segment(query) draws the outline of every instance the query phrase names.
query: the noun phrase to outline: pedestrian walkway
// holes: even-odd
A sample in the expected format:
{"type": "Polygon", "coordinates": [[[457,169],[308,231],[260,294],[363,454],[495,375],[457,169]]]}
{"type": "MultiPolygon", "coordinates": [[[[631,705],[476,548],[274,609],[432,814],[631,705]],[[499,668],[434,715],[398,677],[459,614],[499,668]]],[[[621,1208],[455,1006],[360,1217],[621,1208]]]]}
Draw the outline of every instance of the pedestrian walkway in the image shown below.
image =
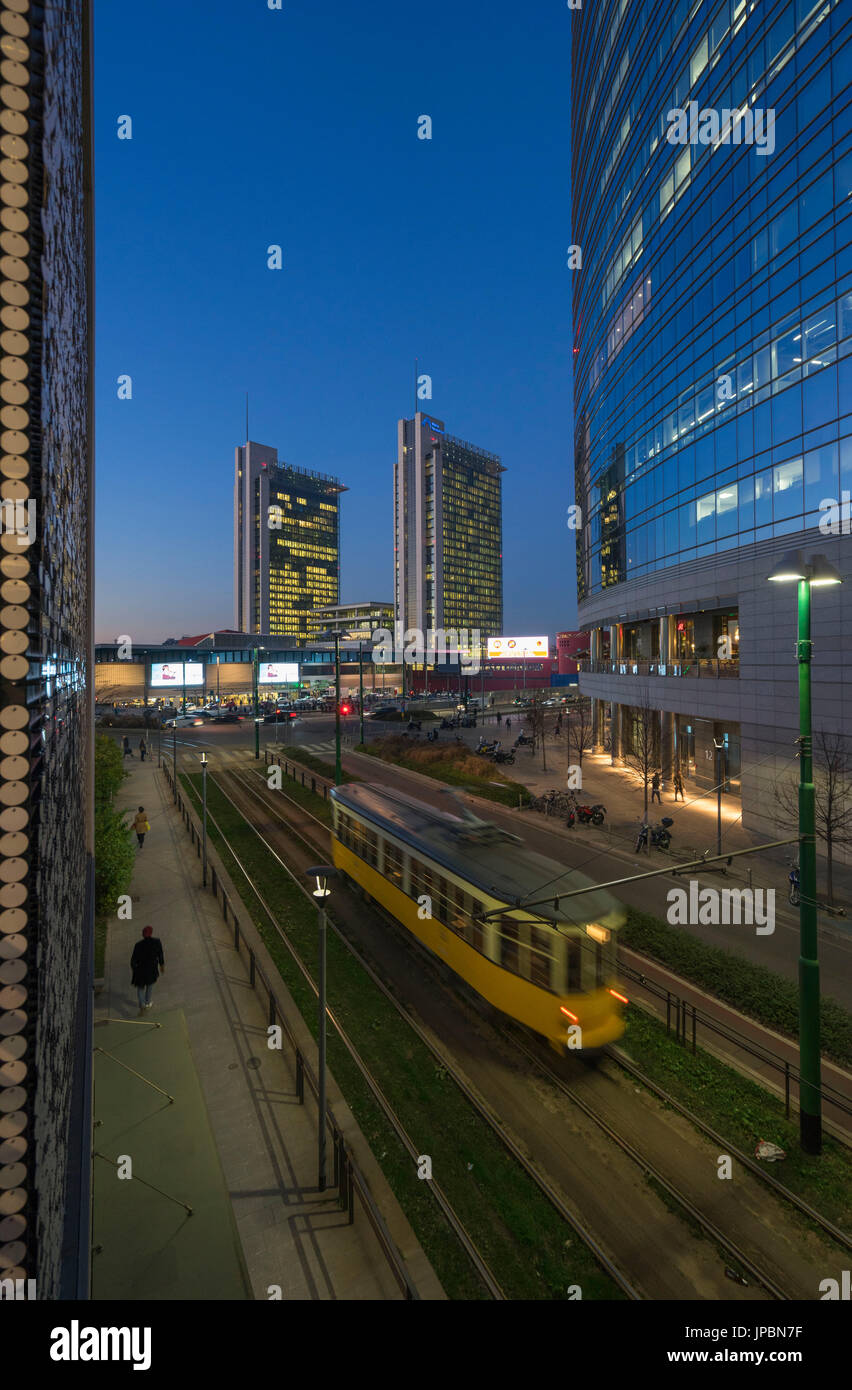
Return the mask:
{"type": "Polygon", "coordinates": [[[109,1058],[96,1054],[95,1118],[106,1122],[96,1130],[96,1146],[113,1158],[121,1152],[137,1159],[133,1172],[169,1195],[134,1192],[134,1183],[120,1180],[106,1158],[96,1162],[95,1226],[110,1278],[94,1277],[97,1297],[159,1298],[238,1297],[241,1284],[246,1297],[296,1299],[400,1299],[400,1290],[368,1222],[358,1211],[353,1225],[338,1207],[336,1192],[317,1190],[315,1111],[298,1103],[294,1064],[287,1050],[268,1049],[265,1012],[212,895],[200,890],[200,867],[154,760],[124,764],[129,774],[115,805],[133,811],[143,803],[151,828],[137,857],[132,883],[132,921],[110,921],[103,992],[96,998],[96,1042],[177,1099],[174,1104],[109,1058]],[[152,1009],[140,1017],[129,965],[132,948],[147,923],[162,940],[166,969],[154,988],[152,1009]],[[172,1195],[201,1212],[216,1238],[206,1245],[195,1238],[201,1223],[186,1216],[172,1195]],[[138,1218],[143,1209],[158,1214],[150,1223],[138,1218]]]}

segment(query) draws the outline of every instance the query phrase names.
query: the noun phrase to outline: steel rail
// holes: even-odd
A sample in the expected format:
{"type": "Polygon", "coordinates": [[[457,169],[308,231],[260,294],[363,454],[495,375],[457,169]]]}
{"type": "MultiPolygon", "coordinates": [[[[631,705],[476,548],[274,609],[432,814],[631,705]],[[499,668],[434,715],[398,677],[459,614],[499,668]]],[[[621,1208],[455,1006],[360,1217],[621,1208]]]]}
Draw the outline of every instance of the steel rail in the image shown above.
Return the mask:
{"type": "MultiPolygon", "coordinates": [[[[495,1300],[505,1300],[505,1294],[460,1220],[445,1193],[434,1179],[425,1179],[428,1187],[488,1291],[495,1300]]],[[[406,1130],[330,1006],[327,1006],[327,1016],[401,1143],[416,1164],[419,1155],[406,1130]]],[[[318,997],[318,985],[291,943],[214,816],[208,809],[208,819],[215,827],[224,845],[246,879],[252,891],[314,994],[318,997]]],[[[246,816],[221,785],[219,790],[260,839],[264,846],[307,899],[314,906],[309,892],[246,816]]],[[[229,771],[230,776],[241,775],[229,771]]]]}
{"type": "MultiPolygon", "coordinates": [[[[770,1277],[763,1273],[750,1257],[701,1212],[693,1202],[675,1187],[656,1166],[649,1161],[604,1119],[518,1037],[512,1035],[512,1042],[538,1069],[543,1075],[591,1120],[648,1175],[652,1177],[702,1228],[706,1233],[735,1259],[778,1301],[791,1301],[793,1296],[787,1293],[770,1277]]],[[[512,1034],[517,1031],[513,1025],[512,1034]]]]}
{"type": "MultiPolygon", "coordinates": [[[[449,1075],[468,1102],[488,1125],[515,1159],[532,1179],[562,1217],[587,1246],[602,1267],[629,1299],[639,1301],[644,1297],[608,1256],[588,1229],[566,1205],[551,1182],[523,1152],[482,1099],[473,1091],[444,1052],[437,1049],[430,1038],[395,997],[361,954],[329,918],[329,924],[342,943],[400,1015],[449,1075]]],[[[314,846],[263,796],[263,805],[281,819],[289,832],[296,835],[313,850],[314,846]]],[[[247,820],[250,827],[273,856],[286,867],[258,829],[247,820]]],[[[224,774],[242,782],[243,772],[230,769],[224,774]]],[[[311,816],[326,835],[330,834],[329,828],[311,816]]],[[[286,798],[300,813],[305,810],[298,803],[286,798]]],[[[222,794],[234,804],[222,787],[222,794]]]]}

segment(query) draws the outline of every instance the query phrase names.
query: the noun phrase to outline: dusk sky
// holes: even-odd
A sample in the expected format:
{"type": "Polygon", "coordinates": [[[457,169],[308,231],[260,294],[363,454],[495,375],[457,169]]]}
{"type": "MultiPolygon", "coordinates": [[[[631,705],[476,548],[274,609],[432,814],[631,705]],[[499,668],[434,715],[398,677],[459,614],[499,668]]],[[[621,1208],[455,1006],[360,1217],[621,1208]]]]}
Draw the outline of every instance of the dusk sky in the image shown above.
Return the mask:
{"type": "Polygon", "coordinates": [[[414,361],[434,380],[430,409],[449,432],[501,455],[504,466],[504,633],[537,634],[574,626],[576,615],[574,548],[566,513],[573,500],[570,307],[569,66],[571,13],[563,3],[520,6],[501,0],[431,0],[431,4],[285,0],[283,11],[269,11],[266,0],[139,0],[95,5],[97,273],[97,638],[107,642],[126,632],[139,642],[233,626],[233,463],[235,446],[245,442],[245,391],[250,391],[250,436],[295,466],[335,474],[348,486],[342,509],[341,601],[392,599],[392,476],[398,418],[414,409],[414,361]],[[267,269],[267,247],[282,246],[283,270],[267,269]],[[417,139],[418,116],[432,117],[432,141],[417,139]],[[116,138],[120,116],[132,117],[132,141],[116,138]],[[132,400],[119,400],[117,378],[132,377],[132,400]]]}

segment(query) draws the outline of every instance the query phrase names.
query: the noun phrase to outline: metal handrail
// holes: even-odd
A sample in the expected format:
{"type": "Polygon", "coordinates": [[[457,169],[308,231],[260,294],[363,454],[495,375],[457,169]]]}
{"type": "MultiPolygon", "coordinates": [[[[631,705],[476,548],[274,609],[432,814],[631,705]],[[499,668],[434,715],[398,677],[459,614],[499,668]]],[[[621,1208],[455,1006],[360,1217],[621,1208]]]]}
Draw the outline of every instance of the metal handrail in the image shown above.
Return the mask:
{"type": "MultiPolygon", "coordinates": [[[[335,1168],[343,1210],[349,1212],[350,1224],[354,1218],[353,1191],[358,1190],[364,1211],[390,1266],[391,1270],[407,1301],[419,1301],[420,1296],[410,1277],[371,1193],[367,1181],[332,1115],[327,1109],[325,1120],[331,1132],[335,1168]]],[[[313,1095],[318,1100],[319,1088],[317,1075],[300,1051],[286,1018],[281,1012],[273,989],[251,946],[241,930],[238,916],[214,867],[211,863],[211,889],[217,902],[221,899],[223,919],[227,925],[229,908],[234,928],[234,948],[240,955],[240,942],[244,943],[249,953],[249,974],[251,987],[258,993],[258,979],[262,982],[268,1002],[268,1025],[281,1027],[295,1058],[297,1066],[297,1087],[300,1103],[304,1102],[304,1079],[306,1075],[313,1095]]],[[[164,768],[167,780],[176,794],[178,808],[188,829],[194,829],[195,810],[184,801],[180,787],[175,784],[171,768],[166,764],[164,768]]]]}
{"type": "Polygon", "coordinates": [[[584,659],[578,661],[580,674],[591,674],[639,676],[655,676],[665,678],[710,678],[715,679],[739,677],[739,657],[725,658],[693,658],[668,662],[629,658],[607,661],[584,659]]]}
{"type": "MultiPolygon", "coordinates": [[[[666,1002],[666,1017],[667,1031],[671,1032],[671,1013],[674,1008],[676,1023],[676,1036],[686,1044],[686,1018],[692,1018],[692,1052],[697,1050],[697,1028],[699,1024],[718,1036],[734,1044],[757,1060],[785,1075],[785,1114],[790,1117],[790,1082],[801,1083],[798,1067],[794,1062],[781,1059],[760,1044],[751,1041],[733,1027],[714,1019],[689,1001],[684,999],[673,991],[652,981],[641,971],[619,959],[618,967],[619,973],[639,985],[660,1000],[666,1002]]],[[[839,1091],[823,1082],[819,1089],[822,1099],[847,1114],[852,1116],[852,1106],[839,1091]]]]}

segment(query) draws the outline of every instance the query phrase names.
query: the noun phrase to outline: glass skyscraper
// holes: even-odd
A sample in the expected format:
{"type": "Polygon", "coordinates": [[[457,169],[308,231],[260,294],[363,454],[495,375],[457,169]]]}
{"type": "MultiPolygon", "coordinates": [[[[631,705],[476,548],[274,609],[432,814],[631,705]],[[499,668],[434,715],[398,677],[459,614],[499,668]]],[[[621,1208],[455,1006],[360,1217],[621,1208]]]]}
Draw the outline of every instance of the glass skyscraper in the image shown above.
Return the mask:
{"type": "MultiPolygon", "coordinates": [[[[594,699],[597,740],[617,758],[630,747],[641,707],[659,709],[659,756],[664,772],[676,766],[704,788],[723,775],[733,795],[742,792],[746,822],[767,827],[766,791],[795,756],[795,603],[764,581],[779,552],[799,544],[824,553],[846,576],[851,543],[837,519],[852,469],[852,7],[827,0],[753,4],[742,0],[679,0],[669,7],[605,0],[573,14],[573,117],[575,486],[583,523],[576,536],[580,625],[591,635],[591,658],[581,684],[594,699]]],[[[815,602],[816,728],[852,727],[839,650],[849,653],[848,601],[842,587],[815,602]]]]}
{"type": "Polygon", "coordinates": [[[398,458],[394,472],[395,579],[395,615],[404,630],[479,631],[482,642],[502,631],[502,465],[498,456],[446,433],[443,422],[420,413],[398,422],[398,458]]]}
{"type": "Polygon", "coordinates": [[[235,450],[234,520],[234,624],[239,632],[286,636],[303,643],[318,631],[313,609],[339,603],[340,496],[347,488],[335,477],[279,463],[276,449],[250,441],[235,450]]]}

